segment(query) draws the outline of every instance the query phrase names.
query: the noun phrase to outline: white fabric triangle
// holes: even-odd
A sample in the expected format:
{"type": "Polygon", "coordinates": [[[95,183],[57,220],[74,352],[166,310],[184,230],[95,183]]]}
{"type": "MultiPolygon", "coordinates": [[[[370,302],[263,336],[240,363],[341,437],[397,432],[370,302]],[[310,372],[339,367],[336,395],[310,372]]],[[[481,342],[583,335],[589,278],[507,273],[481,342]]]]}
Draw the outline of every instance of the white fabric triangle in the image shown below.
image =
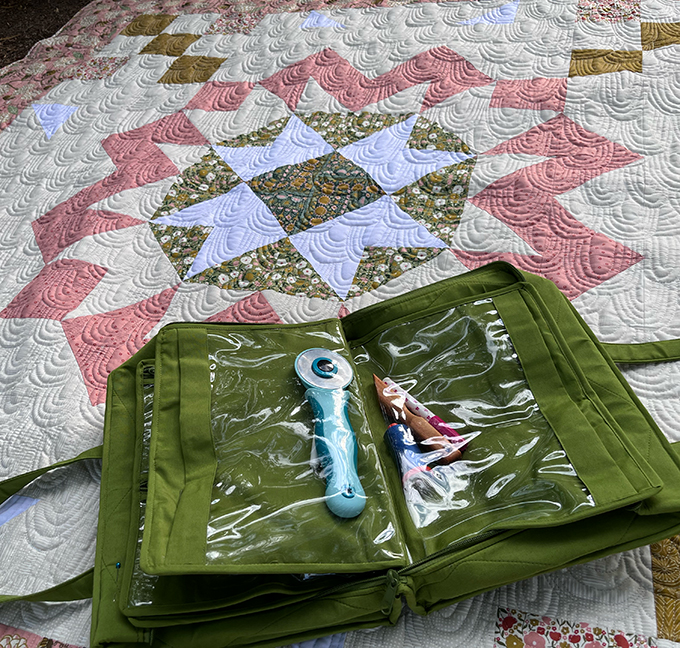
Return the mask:
{"type": "Polygon", "coordinates": [[[406,148],[406,144],[415,125],[418,115],[414,115],[408,119],[380,131],[340,149],[339,153],[365,170],[382,188],[387,193],[392,193],[430,173],[462,161],[472,156],[466,153],[435,150],[423,150],[406,148]]]}
{"type": "Polygon", "coordinates": [[[33,109],[49,141],[55,133],[79,107],[53,103],[51,104],[32,104],[33,109]]]}
{"type": "Polygon", "coordinates": [[[347,296],[365,247],[427,247],[442,248],[449,247],[399,208],[391,197],[384,196],[370,204],[292,236],[290,240],[299,252],[308,259],[316,271],[333,289],[343,299],[347,296]]]}
{"type": "Polygon", "coordinates": [[[215,150],[226,163],[230,165],[239,176],[246,181],[281,166],[300,163],[333,152],[333,148],[315,131],[306,125],[296,116],[292,115],[282,132],[270,146],[260,147],[236,147],[214,146],[215,150]]]}
{"type": "Polygon", "coordinates": [[[346,26],[314,10],[312,10],[307,18],[300,26],[301,29],[306,29],[326,27],[339,27],[345,30],[346,26]]]}

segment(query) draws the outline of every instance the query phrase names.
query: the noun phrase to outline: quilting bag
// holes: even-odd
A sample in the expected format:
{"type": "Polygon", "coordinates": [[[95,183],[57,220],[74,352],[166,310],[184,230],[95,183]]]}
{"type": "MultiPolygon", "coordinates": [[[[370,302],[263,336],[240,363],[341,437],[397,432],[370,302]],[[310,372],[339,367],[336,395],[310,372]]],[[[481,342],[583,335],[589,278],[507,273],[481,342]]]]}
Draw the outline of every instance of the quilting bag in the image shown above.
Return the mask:
{"type": "MultiPolygon", "coordinates": [[[[624,379],[614,363],[680,360],[678,341],[631,345],[602,345],[553,283],[499,262],[368,307],[344,318],[294,325],[179,323],[167,325],[144,348],[109,375],[103,449],[95,449],[70,461],[102,456],[101,502],[94,570],[48,591],[21,598],[65,600],[93,595],[92,646],[276,646],[336,632],[396,623],[404,604],[421,615],[504,584],[659,540],[680,531],[680,459],[624,379]],[[356,438],[357,469],[366,505],[356,517],[338,517],[327,506],[328,465],[315,452],[315,414],[295,370],[296,357],[310,348],[325,348],[347,360],[353,375],[346,396],[348,417],[356,438]],[[377,397],[372,375],[391,377],[459,433],[467,444],[460,460],[444,465],[424,464],[404,475],[385,434],[387,425],[377,397]]],[[[0,483],[0,498],[4,499],[52,466],[0,483]]]]}

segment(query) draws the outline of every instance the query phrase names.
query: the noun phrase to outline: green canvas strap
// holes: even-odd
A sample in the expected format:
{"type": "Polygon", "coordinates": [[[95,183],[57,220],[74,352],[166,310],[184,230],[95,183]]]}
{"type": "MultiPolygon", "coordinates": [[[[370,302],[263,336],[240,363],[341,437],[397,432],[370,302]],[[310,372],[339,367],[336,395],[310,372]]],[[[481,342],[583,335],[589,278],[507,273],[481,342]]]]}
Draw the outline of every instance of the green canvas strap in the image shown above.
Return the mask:
{"type": "Polygon", "coordinates": [[[614,362],[622,364],[636,364],[672,361],[680,360],[680,339],[674,339],[662,341],[633,344],[619,344],[603,343],[604,347],[614,362]]]}
{"type": "MultiPolygon", "coordinates": [[[[90,569],[67,581],[42,591],[23,595],[0,594],[0,603],[23,600],[24,601],[61,602],[85,599],[92,597],[93,585],[93,568],[90,569]]],[[[19,491],[25,486],[48,471],[87,459],[102,459],[102,446],[97,446],[81,453],[75,457],[25,473],[16,476],[0,482],[0,504],[19,491]]]]}
{"type": "Polygon", "coordinates": [[[75,457],[59,462],[25,473],[20,474],[16,476],[0,482],[0,504],[16,493],[28,484],[45,473],[57,468],[63,467],[76,462],[88,459],[102,459],[102,446],[100,445],[85,451],[75,457]]]}
{"type": "Polygon", "coordinates": [[[69,580],[47,589],[34,593],[23,595],[0,594],[0,603],[16,601],[53,602],[65,602],[91,598],[93,593],[93,578],[94,568],[91,568],[69,580]]]}

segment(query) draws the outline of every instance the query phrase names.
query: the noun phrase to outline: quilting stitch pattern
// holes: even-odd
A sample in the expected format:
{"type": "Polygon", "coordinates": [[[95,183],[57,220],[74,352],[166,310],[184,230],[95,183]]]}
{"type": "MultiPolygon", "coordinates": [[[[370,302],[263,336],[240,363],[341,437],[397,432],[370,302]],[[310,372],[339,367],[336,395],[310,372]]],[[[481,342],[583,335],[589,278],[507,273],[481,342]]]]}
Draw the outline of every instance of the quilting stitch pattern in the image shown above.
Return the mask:
{"type": "MultiPolygon", "coordinates": [[[[680,18],[671,0],[644,0],[639,4],[606,0],[593,4],[520,0],[510,24],[481,17],[511,15],[500,7],[469,3],[355,10],[308,5],[301,14],[280,13],[302,8],[293,3],[254,4],[246,11],[216,3],[142,3],[127,11],[110,2],[98,2],[79,24],[34,51],[32,62],[3,71],[4,125],[15,119],[2,141],[17,154],[3,161],[0,183],[9,198],[0,245],[5,278],[0,289],[0,306],[13,316],[0,318],[1,335],[32,359],[26,366],[10,357],[2,394],[25,394],[18,401],[0,397],[3,412],[28,412],[16,403],[35,402],[35,408],[10,430],[3,465],[32,467],[31,460],[65,457],[96,442],[101,426],[101,380],[111,366],[98,337],[82,336],[75,356],[64,330],[70,320],[114,314],[107,320],[133,341],[130,351],[145,341],[118,312],[178,286],[212,229],[196,224],[198,246],[164,247],[147,221],[162,209],[183,209],[229,193],[234,186],[199,182],[183,202],[171,200],[170,189],[205,154],[230,168],[213,147],[257,146],[242,139],[276,120],[287,122],[293,103],[299,119],[309,127],[311,114],[322,112],[348,124],[338,140],[319,134],[336,151],[406,119],[402,115],[419,115],[465,143],[473,156],[427,175],[391,194],[400,210],[447,246],[440,248],[372,244],[369,236],[351,274],[334,276],[327,263],[314,268],[291,239],[320,226],[319,249],[333,220],[346,235],[358,228],[338,215],[185,279],[145,325],[149,335],[167,320],[212,318],[228,311],[250,321],[278,316],[286,321],[303,321],[349,311],[499,257],[555,279],[601,336],[612,342],[677,335],[677,296],[674,156],[675,107],[673,26],[680,18]],[[427,70],[409,86],[405,74],[445,47],[466,62],[449,68],[472,73],[462,89],[427,70]],[[181,54],[139,54],[162,32],[199,36],[181,54]],[[48,135],[32,102],[39,106],[59,105],[79,107],[48,135]],[[556,147],[512,147],[503,143],[552,130],[561,119],[566,135],[555,135],[556,147]],[[172,16],[150,34],[120,35],[126,24],[138,14],[172,16]],[[605,69],[577,53],[585,47],[629,62],[605,69]],[[350,105],[377,122],[351,141],[350,105]],[[595,26],[587,44],[572,45],[575,20],[595,26]],[[87,279],[77,291],[65,290],[74,267],[87,269],[87,279]],[[306,24],[312,8],[343,27],[306,24]],[[578,177],[567,169],[583,154],[592,172],[578,177]],[[634,25],[644,20],[637,42],[632,29],[606,32],[609,25],[634,25]],[[349,291],[341,309],[329,280],[349,291]],[[276,80],[297,70],[304,74],[287,85],[276,80]],[[111,56],[93,51],[112,38],[111,56]],[[446,193],[446,206],[436,204],[435,186],[446,193]],[[189,69],[199,57],[221,62],[189,69]],[[159,83],[174,64],[175,83],[159,83]],[[334,73],[353,88],[351,93],[331,78],[334,73]],[[569,76],[570,61],[579,59],[576,75],[569,76]],[[75,413],[64,409],[65,402],[78,403],[75,413]],[[568,156],[556,151],[571,140],[568,156]],[[152,134],[151,122],[167,123],[152,134]]],[[[669,368],[626,373],[671,438],[677,414],[669,368]]],[[[311,253],[310,234],[298,246],[311,253]]]]}

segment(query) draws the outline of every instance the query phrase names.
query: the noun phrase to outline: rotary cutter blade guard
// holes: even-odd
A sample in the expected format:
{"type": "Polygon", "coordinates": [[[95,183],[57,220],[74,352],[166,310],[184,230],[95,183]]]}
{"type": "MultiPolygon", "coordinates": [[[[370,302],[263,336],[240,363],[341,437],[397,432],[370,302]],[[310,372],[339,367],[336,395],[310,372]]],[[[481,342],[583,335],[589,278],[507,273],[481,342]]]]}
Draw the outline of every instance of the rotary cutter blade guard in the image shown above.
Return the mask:
{"type": "Polygon", "coordinates": [[[305,394],[314,412],[316,451],[328,473],[326,484],[326,503],[331,512],[342,518],[354,518],[365,508],[366,497],[357,473],[357,441],[348,417],[347,406],[350,395],[345,389],[353,380],[353,371],[348,361],[336,353],[324,348],[311,348],[299,354],[295,362],[296,373],[307,389],[305,394]]]}

